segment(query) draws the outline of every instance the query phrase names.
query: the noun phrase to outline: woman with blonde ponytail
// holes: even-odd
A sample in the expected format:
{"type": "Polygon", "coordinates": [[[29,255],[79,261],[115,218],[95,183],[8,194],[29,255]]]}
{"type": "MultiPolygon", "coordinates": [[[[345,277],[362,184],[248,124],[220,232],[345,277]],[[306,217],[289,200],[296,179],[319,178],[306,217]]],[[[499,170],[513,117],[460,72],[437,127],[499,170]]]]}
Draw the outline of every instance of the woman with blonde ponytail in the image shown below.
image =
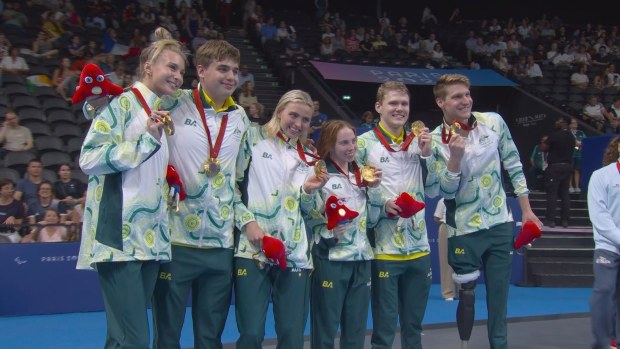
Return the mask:
{"type": "Polygon", "coordinates": [[[81,244],[77,269],[93,269],[97,271],[103,296],[107,320],[107,334],[105,348],[149,348],[150,344],[147,305],[152,296],[161,262],[170,261],[170,242],[166,204],[167,193],[166,173],[169,157],[166,137],[162,135],[162,121],[167,112],[158,110],[158,103],[162,97],[174,94],[182,84],[186,61],[186,56],[180,44],[158,29],[159,40],[152,43],[142,51],[140,59],[139,80],[119,96],[114,97],[105,107],[101,107],[96,113],[81,150],[80,167],[89,177],[81,244]]]}

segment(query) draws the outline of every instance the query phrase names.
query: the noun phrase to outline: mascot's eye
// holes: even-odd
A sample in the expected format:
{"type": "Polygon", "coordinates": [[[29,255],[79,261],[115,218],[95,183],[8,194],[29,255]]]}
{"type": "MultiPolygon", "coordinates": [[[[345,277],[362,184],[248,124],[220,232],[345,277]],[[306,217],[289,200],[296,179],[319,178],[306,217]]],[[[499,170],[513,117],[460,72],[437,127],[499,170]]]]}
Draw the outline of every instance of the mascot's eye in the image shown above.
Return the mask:
{"type": "Polygon", "coordinates": [[[336,204],[332,203],[331,205],[330,203],[330,207],[334,209],[337,207],[336,204]]]}
{"type": "Polygon", "coordinates": [[[342,205],[345,203],[341,200],[338,200],[338,205],[342,205]]]}
{"type": "Polygon", "coordinates": [[[98,75],[96,78],[97,82],[103,82],[104,80],[104,76],[102,75],[98,75]]]}
{"type": "Polygon", "coordinates": [[[84,78],[85,83],[88,83],[89,84],[93,82],[93,78],[89,76],[88,76],[84,78]]]}

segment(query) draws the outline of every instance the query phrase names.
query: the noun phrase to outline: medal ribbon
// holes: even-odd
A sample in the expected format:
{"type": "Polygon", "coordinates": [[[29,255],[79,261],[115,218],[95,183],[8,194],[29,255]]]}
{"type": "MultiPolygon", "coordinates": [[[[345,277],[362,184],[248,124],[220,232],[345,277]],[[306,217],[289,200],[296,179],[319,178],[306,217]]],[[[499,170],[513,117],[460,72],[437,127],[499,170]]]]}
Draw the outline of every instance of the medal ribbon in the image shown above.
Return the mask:
{"type": "MultiPolygon", "coordinates": [[[[442,143],[444,144],[448,144],[452,136],[452,134],[450,130],[451,126],[446,122],[445,117],[442,121],[442,143]]],[[[476,128],[477,126],[477,120],[475,120],[471,126],[467,125],[457,120],[453,122],[456,123],[460,126],[460,128],[466,131],[470,131],[476,128]]]]}
{"type": "MultiPolygon", "coordinates": [[[[378,126],[376,126],[373,130],[376,135],[383,146],[390,152],[397,152],[397,150],[393,149],[383,134],[380,130],[378,126]]],[[[413,133],[410,133],[404,140],[401,147],[400,151],[406,151],[411,143],[415,136],[413,133]]]]}
{"type": "MultiPolygon", "coordinates": [[[[300,140],[297,140],[296,149],[302,162],[303,162],[310,166],[314,166],[319,159],[320,161],[320,157],[316,154],[310,153],[303,150],[303,145],[302,145],[300,140]],[[307,155],[315,159],[314,161],[308,161],[306,157],[306,155],[307,155]]],[[[284,142],[288,145],[290,146],[289,142],[282,133],[281,131],[278,131],[277,136],[284,142]]]]}
{"type": "MultiPolygon", "coordinates": [[[[352,164],[356,183],[351,183],[358,187],[362,187],[367,185],[362,181],[360,170],[355,160],[352,164]]],[[[337,163],[330,158],[328,160],[333,164],[337,171],[343,175],[351,182],[350,179],[349,175],[344,172],[337,164],[335,164],[337,163]]]]}
{"type": "Polygon", "coordinates": [[[199,88],[197,88],[193,91],[194,95],[195,104],[201,117],[202,122],[208,139],[210,150],[210,159],[217,159],[222,144],[228,120],[228,113],[225,114],[222,119],[219,130],[216,140],[215,145],[213,145],[209,129],[206,121],[206,117],[203,106],[202,101],[199,94],[199,88]]]}
{"type": "Polygon", "coordinates": [[[620,174],[620,161],[616,162],[616,165],[619,172],[620,174]]]}
{"type": "Polygon", "coordinates": [[[130,87],[130,89],[134,94],[140,103],[146,113],[149,118],[152,113],[152,112],[141,93],[138,89],[134,87],[130,87]]]}

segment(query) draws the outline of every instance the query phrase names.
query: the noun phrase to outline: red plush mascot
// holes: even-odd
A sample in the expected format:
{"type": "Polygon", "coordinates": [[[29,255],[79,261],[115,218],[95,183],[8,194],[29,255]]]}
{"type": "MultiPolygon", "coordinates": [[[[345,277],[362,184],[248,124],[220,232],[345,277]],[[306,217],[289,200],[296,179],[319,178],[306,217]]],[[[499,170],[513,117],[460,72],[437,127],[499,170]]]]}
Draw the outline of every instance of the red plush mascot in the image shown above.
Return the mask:
{"type": "Polygon", "coordinates": [[[327,219],[327,228],[330,230],[334,229],[337,225],[349,222],[355,218],[359,215],[359,213],[350,209],[342,203],[342,201],[332,195],[327,199],[326,204],[325,211],[327,219]]]}
{"type": "MultiPolygon", "coordinates": [[[[411,195],[406,192],[402,192],[399,196],[395,201],[395,204],[401,208],[399,215],[402,218],[409,218],[411,217],[420,211],[425,208],[425,204],[414,199],[411,195]]],[[[387,217],[394,217],[393,214],[388,213],[387,217]]]]}
{"type": "Polygon", "coordinates": [[[106,78],[102,70],[96,64],[89,63],[84,68],[81,73],[78,87],[72,98],[72,103],[77,104],[83,101],[88,97],[93,96],[113,96],[121,94],[123,90],[121,87],[114,84],[106,78]]]}
{"type": "Polygon", "coordinates": [[[526,221],[521,230],[514,243],[514,249],[517,250],[533,241],[538,238],[542,235],[541,231],[537,224],[531,221],[526,221]]]}
{"type": "Polygon", "coordinates": [[[286,256],[286,250],[284,245],[282,241],[274,237],[267,235],[265,235],[262,240],[262,249],[265,256],[269,261],[274,263],[278,265],[282,269],[286,269],[287,265],[286,256]]]}

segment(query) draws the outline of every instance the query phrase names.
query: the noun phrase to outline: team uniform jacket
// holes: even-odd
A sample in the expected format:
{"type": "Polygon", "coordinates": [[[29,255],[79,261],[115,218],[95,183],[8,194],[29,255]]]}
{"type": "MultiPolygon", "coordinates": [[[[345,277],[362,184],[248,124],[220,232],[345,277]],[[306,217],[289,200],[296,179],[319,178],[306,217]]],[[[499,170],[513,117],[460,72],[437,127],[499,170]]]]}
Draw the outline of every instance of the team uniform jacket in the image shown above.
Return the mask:
{"type": "Polygon", "coordinates": [[[168,137],[170,152],[170,162],[176,169],[180,177],[187,195],[186,199],[179,203],[179,213],[172,208],[169,212],[172,243],[185,246],[205,248],[233,248],[234,244],[233,230],[234,226],[235,206],[234,201],[236,177],[236,162],[243,136],[250,124],[244,110],[229,99],[230,105],[226,111],[217,113],[203,98],[202,102],[208,127],[210,131],[212,144],[215,145],[222,119],[227,113],[228,121],[218,157],[221,163],[221,171],[211,178],[206,175],[203,165],[210,155],[209,141],[200,115],[195,104],[192,90],[180,90],[177,94],[164,100],[163,109],[170,110],[175,127],[175,134],[168,137]]]}
{"type": "Polygon", "coordinates": [[[596,249],[603,249],[618,254],[618,247],[620,245],[620,176],[616,162],[615,162],[593,172],[588,185],[588,208],[589,214],[593,227],[595,246],[596,249]]]}
{"type": "MultiPolygon", "coordinates": [[[[165,179],[169,155],[166,137],[162,135],[159,141],[147,132],[146,124],[148,116],[132,91],[126,91],[112,100],[93,121],[82,148],[79,162],[82,169],[89,177],[80,251],[77,265],[78,269],[94,268],[94,263],[112,261],[160,260],[170,260],[170,241],[166,203],[168,186],[165,179]]],[[[139,82],[134,85],[141,93],[151,109],[156,103],[157,96],[144,85],[139,82]]]]}
{"type": "Polygon", "coordinates": [[[432,155],[427,164],[429,173],[427,183],[428,191],[433,196],[440,194],[444,197],[447,210],[446,221],[448,228],[448,236],[462,235],[489,228],[502,223],[512,221],[506,202],[506,195],[502,186],[501,169],[500,164],[507,171],[517,196],[529,194],[518,151],[513,141],[508,128],[501,116],[493,112],[482,113],[474,112],[473,117],[477,122],[477,127],[470,132],[466,140],[465,153],[461,163],[461,174],[450,173],[447,169],[450,152],[448,145],[441,142],[442,124],[431,133],[433,140],[432,155]]]}
{"type": "MultiPolygon", "coordinates": [[[[242,182],[246,168],[248,172],[247,191],[248,202],[239,204],[241,214],[236,215],[237,226],[241,228],[249,222],[255,220],[261,229],[267,234],[281,239],[286,247],[287,261],[288,266],[295,268],[312,269],[312,263],[309,253],[309,247],[304,220],[303,220],[300,206],[311,208],[317,195],[302,195],[302,186],[306,179],[312,172],[312,168],[300,160],[299,156],[295,147],[296,140],[290,140],[290,146],[279,138],[269,138],[263,133],[262,128],[251,127],[247,131],[239,159],[237,179],[242,182]]],[[[267,262],[260,249],[248,241],[244,228],[242,228],[239,243],[235,253],[236,257],[255,259],[267,262]]]]}
{"type": "MultiPolygon", "coordinates": [[[[422,210],[409,219],[403,220],[398,217],[387,218],[383,206],[388,199],[396,199],[402,192],[406,192],[419,201],[424,202],[424,189],[421,158],[416,138],[412,141],[407,151],[390,152],[380,142],[372,129],[357,138],[358,151],[355,158],[358,163],[367,164],[377,168],[381,168],[383,172],[380,188],[382,193],[382,204],[378,206],[371,203],[368,226],[375,228],[375,244],[374,253],[376,258],[380,255],[405,256],[430,252],[425,221],[425,210],[422,210]],[[373,210],[378,210],[379,214],[374,213],[373,210]],[[377,222],[372,217],[378,217],[377,222]]],[[[399,149],[401,145],[391,144],[393,149],[399,149]]]]}
{"type": "MultiPolygon", "coordinates": [[[[327,161],[327,167],[330,178],[323,188],[319,192],[319,196],[316,201],[316,206],[309,211],[307,222],[313,233],[315,244],[319,244],[320,240],[333,238],[333,234],[327,229],[327,219],[325,215],[325,201],[332,195],[336,197],[351,210],[357,211],[359,215],[350,222],[346,223],[346,231],[333,247],[329,248],[329,261],[348,261],[371,260],[374,256],[366,234],[367,216],[367,201],[373,202],[376,207],[382,207],[380,188],[361,188],[354,184],[356,180],[352,167],[349,172],[349,178],[337,171],[330,161],[327,161]]],[[[376,215],[379,210],[374,210],[376,215]]]]}

